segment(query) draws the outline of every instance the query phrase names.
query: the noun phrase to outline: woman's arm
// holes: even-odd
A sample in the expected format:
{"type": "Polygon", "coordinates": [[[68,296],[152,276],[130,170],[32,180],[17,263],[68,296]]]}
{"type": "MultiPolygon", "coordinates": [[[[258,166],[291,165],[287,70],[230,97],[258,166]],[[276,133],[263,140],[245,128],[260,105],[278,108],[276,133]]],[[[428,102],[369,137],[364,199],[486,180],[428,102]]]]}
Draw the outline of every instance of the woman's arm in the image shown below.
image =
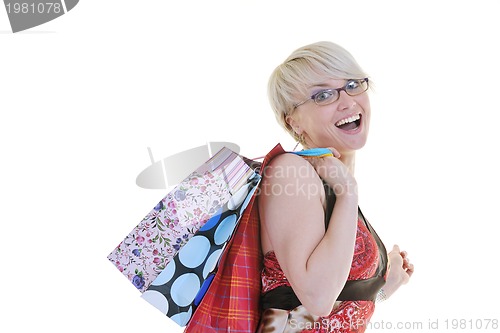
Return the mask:
{"type": "Polygon", "coordinates": [[[265,171],[259,199],[259,208],[262,225],[280,264],[295,293],[301,302],[314,315],[325,316],[329,314],[347,279],[352,261],[357,225],[358,201],[355,181],[342,163],[338,159],[331,157],[314,159],[314,166],[303,158],[290,154],[283,154],[274,159],[265,171]],[[337,198],[328,228],[325,233],[324,209],[325,203],[323,184],[318,174],[332,187],[336,189],[337,198]]]}

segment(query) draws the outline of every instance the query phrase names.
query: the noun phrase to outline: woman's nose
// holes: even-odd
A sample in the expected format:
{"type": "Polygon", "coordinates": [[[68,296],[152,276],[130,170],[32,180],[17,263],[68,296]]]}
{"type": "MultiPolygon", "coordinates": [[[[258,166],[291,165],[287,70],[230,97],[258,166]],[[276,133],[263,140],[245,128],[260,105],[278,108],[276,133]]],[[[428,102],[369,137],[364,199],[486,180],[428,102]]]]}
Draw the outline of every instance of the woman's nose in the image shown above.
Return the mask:
{"type": "Polygon", "coordinates": [[[344,91],[340,91],[338,107],[339,112],[340,111],[347,111],[352,109],[356,104],[356,103],[353,97],[349,95],[344,91]]]}

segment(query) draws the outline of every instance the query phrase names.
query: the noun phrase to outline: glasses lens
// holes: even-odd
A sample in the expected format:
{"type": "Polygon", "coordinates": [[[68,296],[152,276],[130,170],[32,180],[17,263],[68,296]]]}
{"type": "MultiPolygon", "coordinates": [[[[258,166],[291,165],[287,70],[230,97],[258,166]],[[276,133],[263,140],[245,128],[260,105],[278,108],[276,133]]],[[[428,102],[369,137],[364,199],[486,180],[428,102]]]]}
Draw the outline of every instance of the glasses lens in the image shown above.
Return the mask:
{"type": "Polygon", "coordinates": [[[317,105],[326,105],[331,103],[335,101],[338,97],[338,91],[334,90],[323,90],[318,93],[314,96],[314,100],[317,105]]]}
{"type": "Polygon", "coordinates": [[[352,96],[360,94],[364,92],[368,89],[368,84],[367,80],[350,80],[346,85],[345,89],[348,94],[352,96]]]}

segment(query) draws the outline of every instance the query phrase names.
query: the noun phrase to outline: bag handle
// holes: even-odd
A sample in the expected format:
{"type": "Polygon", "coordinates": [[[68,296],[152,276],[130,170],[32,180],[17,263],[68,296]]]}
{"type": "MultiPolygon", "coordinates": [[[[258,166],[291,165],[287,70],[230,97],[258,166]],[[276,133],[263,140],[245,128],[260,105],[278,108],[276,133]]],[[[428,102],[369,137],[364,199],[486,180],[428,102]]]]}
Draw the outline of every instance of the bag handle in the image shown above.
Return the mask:
{"type": "Polygon", "coordinates": [[[297,155],[302,156],[306,158],[317,158],[322,157],[333,156],[333,154],[331,150],[327,148],[313,148],[309,149],[300,151],[296,151],[290,152],[297,155]]]}
{"type": "MultiPolygon", "coordinates": [[[[333,154],[330,149],[326,148],[310,148],[312,149],[308,149],[299,151],[293,151],[289,152],[307,158],[333,156],[333,154]]],[[[257,158],[252,158],[251,160],[255,161],[263,159],[268,155],[264,155],[266,156],[255,157],[257,158]]]]}

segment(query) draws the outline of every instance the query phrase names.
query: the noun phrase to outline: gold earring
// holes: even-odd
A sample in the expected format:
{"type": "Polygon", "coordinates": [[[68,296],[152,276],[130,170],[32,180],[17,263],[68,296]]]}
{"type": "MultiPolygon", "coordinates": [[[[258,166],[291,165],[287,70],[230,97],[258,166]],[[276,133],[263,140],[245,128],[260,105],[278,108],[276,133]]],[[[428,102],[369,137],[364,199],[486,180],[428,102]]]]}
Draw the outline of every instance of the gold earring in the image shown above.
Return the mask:
{"type": "Polygon", "coordinates": [[[305,138],[303,134],[302,133],[300,134],[295,133],[294,137],[297,142],[293,150],[294,151],[296,150],[299,144],[301,144],[303,146],[305,143],[305,138]]]}

